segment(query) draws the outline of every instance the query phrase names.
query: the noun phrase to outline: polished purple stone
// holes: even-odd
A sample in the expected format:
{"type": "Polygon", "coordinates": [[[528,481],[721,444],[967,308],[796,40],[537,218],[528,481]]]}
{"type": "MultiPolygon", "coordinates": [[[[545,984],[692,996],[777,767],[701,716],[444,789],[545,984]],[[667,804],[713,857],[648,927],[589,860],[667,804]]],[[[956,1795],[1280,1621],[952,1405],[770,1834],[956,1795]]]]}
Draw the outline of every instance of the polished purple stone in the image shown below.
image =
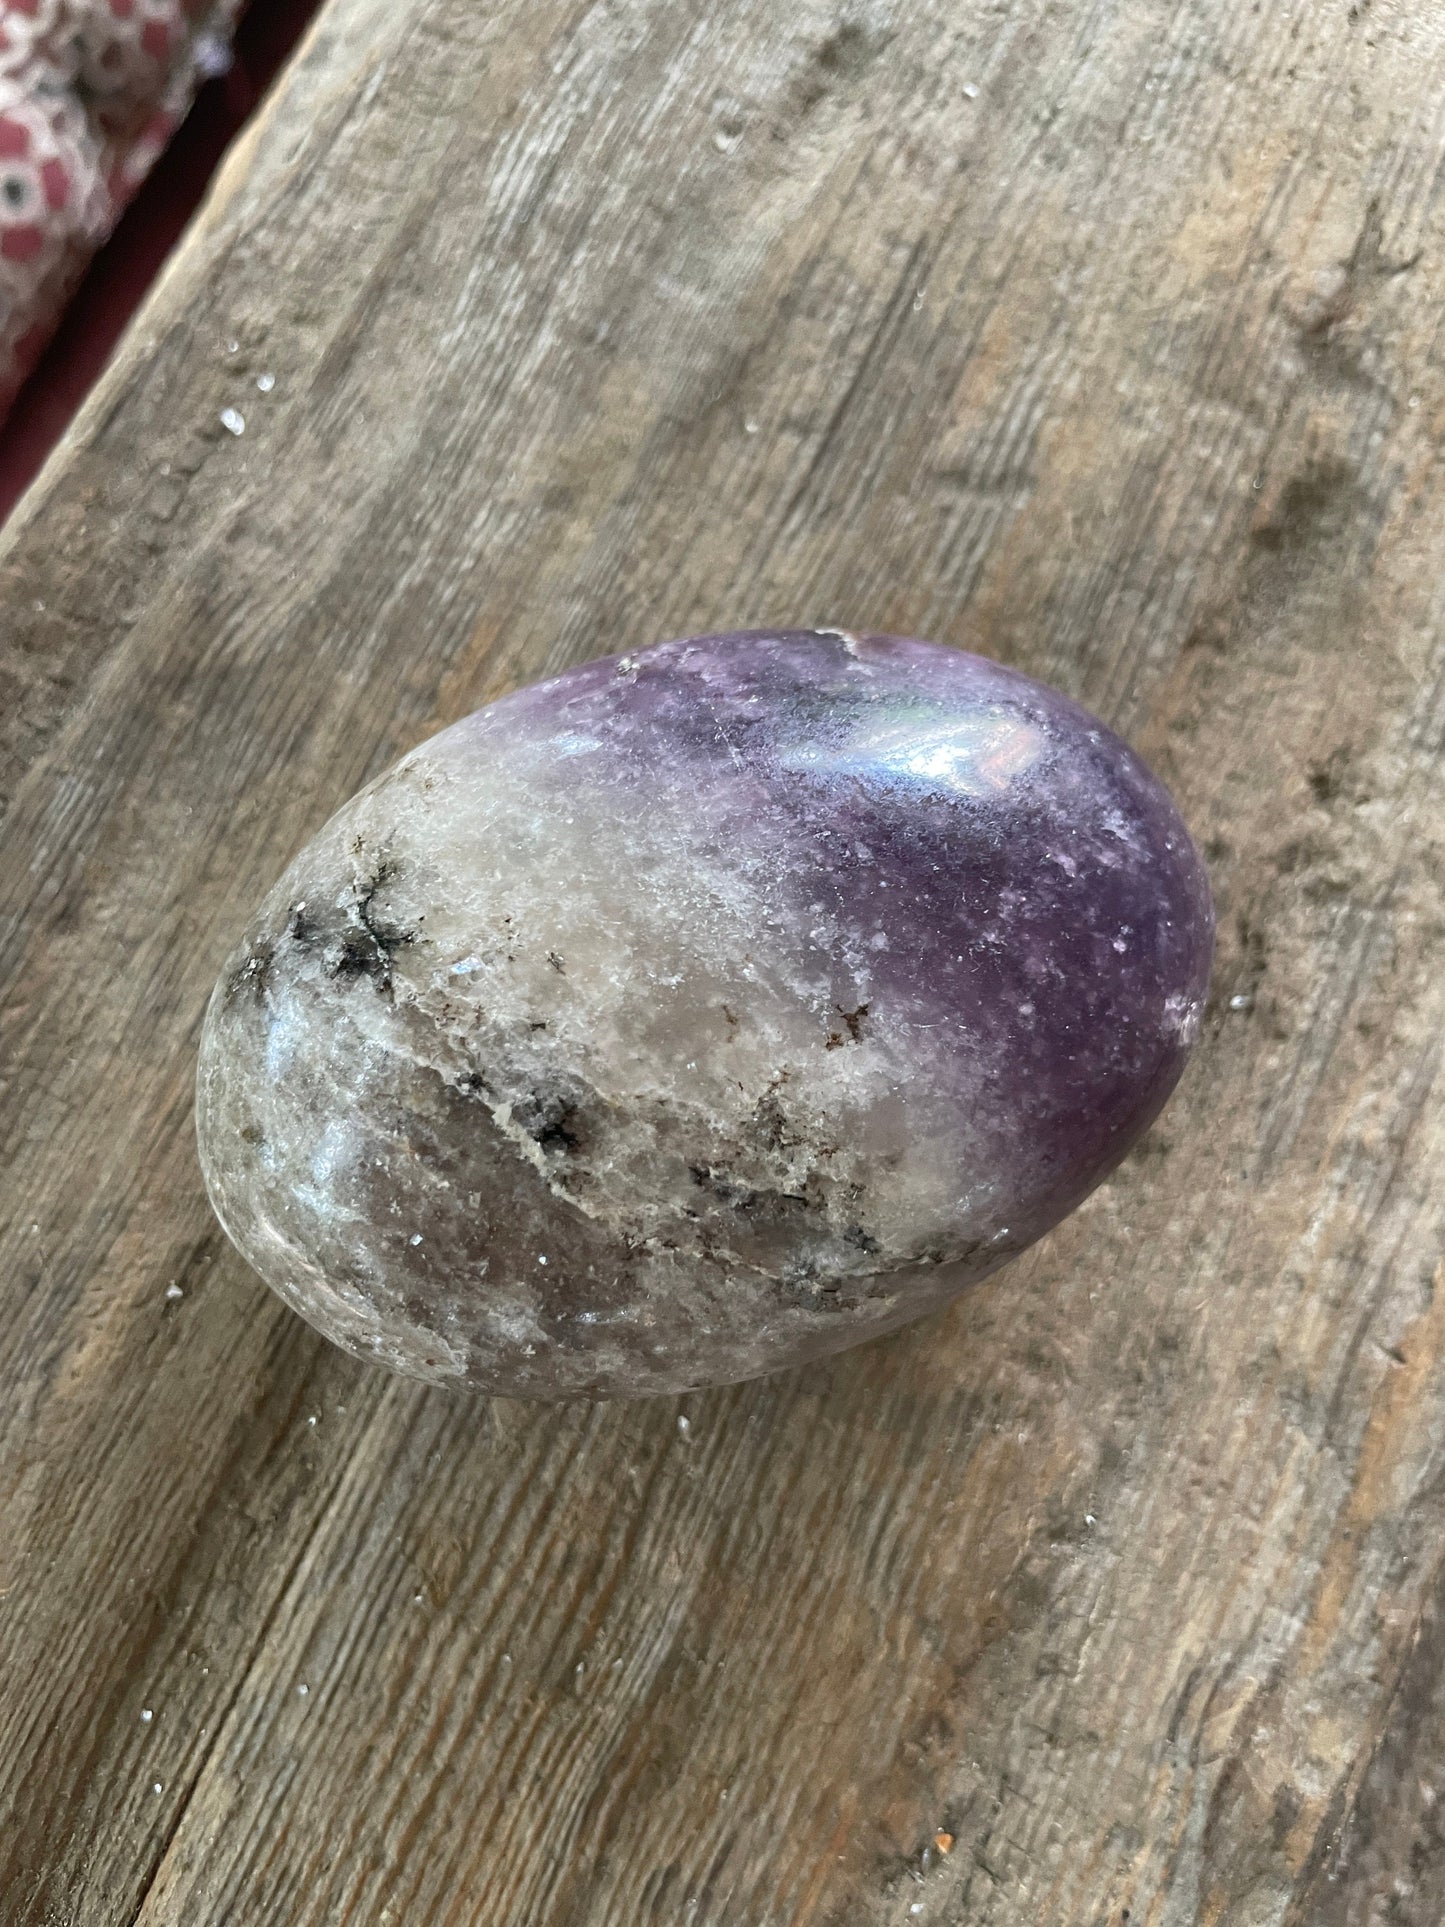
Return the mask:
{"type": "Polygon", "coordinates": [[[1130,749],[1066,697],[992,661],[917,641],[823,630],[703,637],[591,663],[493,704],[424,744],[332,819],[269,896],[216,988],[203,1043],[198,1105],[203,1163],[217,1212],[244,1254],[292,1305],[341,1344],[403,1370],[523,1395],[626,1395],[729,1381],[836,1350],[924,1313],[1040,1236],[1110,1171],[1169,1096],[1200,1024],[1214,927],[1205,873],[1170,797],[1130,749]]]}

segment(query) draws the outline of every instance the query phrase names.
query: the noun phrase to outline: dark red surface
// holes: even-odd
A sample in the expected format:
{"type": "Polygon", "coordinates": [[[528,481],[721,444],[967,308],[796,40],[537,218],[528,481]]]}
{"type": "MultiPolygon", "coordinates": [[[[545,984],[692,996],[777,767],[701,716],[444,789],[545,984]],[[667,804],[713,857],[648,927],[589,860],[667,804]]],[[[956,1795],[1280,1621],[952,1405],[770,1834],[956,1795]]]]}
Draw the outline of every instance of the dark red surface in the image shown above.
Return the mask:
{"type": "Polygon", "coordinates": [[[103,368],[123,330],[200,201],[229,143],[247,120],[317,8],[321,0],[253,0],[237,31],[234,66],[225,77],[204,84],[189,116],[127,210],[108,243],[96,256],[47,351],[0,429],[0,519],[4,518],[37,472],[103,368]]]}

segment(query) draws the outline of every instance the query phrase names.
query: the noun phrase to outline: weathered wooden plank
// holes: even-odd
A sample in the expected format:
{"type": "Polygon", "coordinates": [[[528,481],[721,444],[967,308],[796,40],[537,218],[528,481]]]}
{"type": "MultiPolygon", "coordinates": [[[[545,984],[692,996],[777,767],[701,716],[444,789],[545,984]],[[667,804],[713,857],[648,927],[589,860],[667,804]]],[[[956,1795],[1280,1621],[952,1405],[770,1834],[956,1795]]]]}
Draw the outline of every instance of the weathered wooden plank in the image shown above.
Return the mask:
{"type": "Polygon", "coordinates": [[[1445,1888],[1433,1799],[1442,1552],[1441,981],[1445,647],[1440,604],[1445,23],[1426,7],[1098,3],[796,5],[336,0],[0,552],[3,1273],[0,1429],[0,1890],[18,1923],[790,1923],[1437,1922],[1445,1888]],[[209,1223],[189,1142],[190,1063],[204,993],[246,907],[325,812],[401,747],[510,683],[592,653],[699,628],[816,619],[971,640],[1075,691],[1130,732],[1174,785],[1212,856],[1223,928],[1212,1028],[1182,1095],[1131,1164],[1043,1249],[923,1328],[791,1378],[655,1406],[544,1409],[449,1402],[333,1355],[265,1296],[209,1223]]]}

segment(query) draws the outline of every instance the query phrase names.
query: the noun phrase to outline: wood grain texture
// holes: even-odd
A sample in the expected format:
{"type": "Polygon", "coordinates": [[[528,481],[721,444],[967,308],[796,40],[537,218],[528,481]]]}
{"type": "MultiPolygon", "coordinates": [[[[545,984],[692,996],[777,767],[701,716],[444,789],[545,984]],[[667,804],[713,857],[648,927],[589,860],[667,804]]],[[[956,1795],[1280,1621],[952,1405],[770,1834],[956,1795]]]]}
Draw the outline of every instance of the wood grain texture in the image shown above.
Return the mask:
{"type": "Polygon", "coordinates": [[[1427,1],[725,0],[697,9],[665,0],[335,0],[0,550],[0,1249],[0,1895],[17,1927],[640,1927],[1103,1927],[1434,1927],[1445,1912],[1439,1720],[1445,1652],[1445,1122],[1438,1063],[1445,1018],[1445,596],[1445,13],[1427,1]],[[1223,929],[1210,1029],[1181,1094],[1129,1165],[1042,1248],[925,1326],[799,1375],[676,1402],[606,1407],[469,1403],[384,1378],[325,1348],[252,1280],[208,1218],[190,1140],[190,1082],[202,1001],[245,912],[328,811],[408,744],[512,684],[587,656],[701,628],[818,621],[968,641],[1064,686],[1128,733],[1174,787],[1212,862],[1223,929]]]}

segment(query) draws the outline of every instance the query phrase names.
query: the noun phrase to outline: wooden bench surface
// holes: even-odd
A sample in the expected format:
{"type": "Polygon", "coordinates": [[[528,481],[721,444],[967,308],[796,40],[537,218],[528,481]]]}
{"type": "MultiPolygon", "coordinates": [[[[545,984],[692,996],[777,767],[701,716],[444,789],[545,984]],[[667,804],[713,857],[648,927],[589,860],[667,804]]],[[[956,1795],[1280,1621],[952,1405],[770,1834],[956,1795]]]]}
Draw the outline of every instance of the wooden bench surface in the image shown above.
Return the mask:
{"type": "Polygon", "coordinates": [[[1015,1927],[1436,1927],[1445,1914],[1445,1113],[1438,1086],[1445,1019],[1445,613],[1445,15],[1422,0],[789,0],[332,0],[0,549],[0,1916],[24,1927],[1015,1927]],[[707,627],[854,624],[972,644],[1064,686],[1125,731],[1173,786],[1212,863],[1222,931],[1208,1031],[1178,1098],[1124,1170],[1043,1246],[937,1319],[798,1375],[672,1402],[554,1407],[459,1401],[350,1362],[273,1301],[224,1243],[202,1196],[189,1113],[203,999],[246,911],[329,810],[408,745],[506,688],[585,657],[707,627]]]}

